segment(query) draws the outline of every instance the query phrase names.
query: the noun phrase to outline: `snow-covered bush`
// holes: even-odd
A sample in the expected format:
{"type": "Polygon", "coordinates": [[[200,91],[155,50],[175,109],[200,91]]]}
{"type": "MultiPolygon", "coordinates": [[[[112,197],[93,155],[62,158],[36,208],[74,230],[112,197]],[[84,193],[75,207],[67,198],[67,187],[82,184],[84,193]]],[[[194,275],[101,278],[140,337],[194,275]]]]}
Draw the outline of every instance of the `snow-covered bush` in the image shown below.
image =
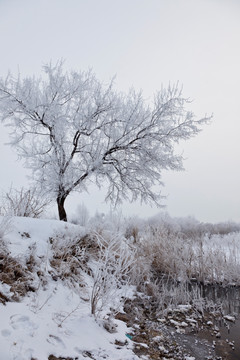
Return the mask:
{"type": "Polygon", "coordinates": [[[202,283],[240,283],[240,248],[239,243],[240,233],[234,233],[226,235],[206,235],[199,229],[197,223],[187,220],[186,222],[177,223],[176,227],[169,226],[169,222],[156,221],[147,225],[141,233],[138,242],[138,250],[140,258],[147,263],[150,270],[149,277],[158,278],[164,274],[173,278],[177,277],[178,281],[191,281],[193,278],[202,283]],[[179,231],[175,231],[178,227],[179,231]]]}
{"type": "Polygon", "coordinates": [[[119,310],[119,307],[124,300],[124,295],[123,291],[124,287],[128,288],[131,283],[131,273],[133,270],[135,262],[135,258],[134,254],[122,237],[118,235],[112,236],[102,235],[96,233],[99,248],[98,259],[93,266],[93,284],[91,296],[91,313],[97,317],[101,311],[106,310],[110,305],[112,312],[119,310]]]}
{"type": "Polygon", "coordinates": [[[10,190],[2,195],[1,203],[0,208],[0,214],[3,215],[19,216],[37,218],[41,216],[41,215],[49,204],[49,200],[45,198],[37,192],[36,188],[28,189],[21,188],[20,190],[10,188],[10,190]]]}
{"type": "Polygon", "coordinates": [[[96,242],[92,235],[87,234],[83,228],[77,227],[73,231],[72,227],[70,230],[66,225],[66,228],[60,232],[59,232],[53,237],[49,239],[52,252],[52,256],[50,260],[50,264],[52,269],[52,274],[55,279],[59,278],[60,279],[72,286],[77,290],[85,286],[84,284],[83,273],[87,273],[91,276],[91,269],[89,266],[88,262],[91,257],[95,258],[98,250],[96,242]]]}
{"type": "Polygon", "coordinates": [[[19,301],[23,297],[30,291],[32,292],[36,290],[36,285],[34,281],[36,277],[34,273],[35,273],[35,260],[31,253],[25,257],[12,257],[8,250],[4,247],[1,246],[0,251],[0,282],[9,288],[9,292],[8,296],[3,298],[0,290],[0,302],[7,301],[19,301]]]}

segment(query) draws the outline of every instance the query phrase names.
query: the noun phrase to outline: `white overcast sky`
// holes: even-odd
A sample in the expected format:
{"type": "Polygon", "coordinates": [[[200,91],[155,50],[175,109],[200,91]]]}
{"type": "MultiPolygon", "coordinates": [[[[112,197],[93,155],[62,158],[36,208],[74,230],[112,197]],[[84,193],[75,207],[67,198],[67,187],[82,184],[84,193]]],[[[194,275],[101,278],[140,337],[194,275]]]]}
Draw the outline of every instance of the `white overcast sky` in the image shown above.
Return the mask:
{"type": "MultiPolygon", "coordinates": [[[[193,100],[191,107],[198,117],[213,113],[214,117],[211,125],[205,126],[201,134],[187,142],[182,143],[177,152],[183,152],[185,159],[185,172],[170,172],[162,174],[165,185],[161,192],[168,197],[165,201],[167,211],[173,216],[195,216],[198,220],[214,222],[231,220],[240,221],[240,102],[239,98],[240,78],[240,0],[20,0],[0,0],[0,76],[4,76],[9,69],[15,74],[19,69],[22,75],[39,74],[44,63],[62,58],[66,60],[66,68],[83,69],[93,68],[100,79],[108,81],[113,75],[117,74],[116,85],[121,91],[133,86],[137,89],[143,89],[144,96],[150,98],[156,90],[170,82],[183,84],[183,94],[193,100]]],[[[7,140],[6,131],[0,126],[0,165],[1,171],[0,188],[7,190],[11,184],[15,187],[27,186],[26,171],[16,159],[16,153],[4,144],[7,140]]],[[[106,212],[108,208],[102,203],[103,195],[91,188],[92,197],[77,193],[67,202],[67,209],[71,210],[78,203],[84,202],[91,212],[100,211],[106,212]]],[[[158,209],[145,206],[124,204],[123,213],[144,216],[156,214],[158,209]]]]}

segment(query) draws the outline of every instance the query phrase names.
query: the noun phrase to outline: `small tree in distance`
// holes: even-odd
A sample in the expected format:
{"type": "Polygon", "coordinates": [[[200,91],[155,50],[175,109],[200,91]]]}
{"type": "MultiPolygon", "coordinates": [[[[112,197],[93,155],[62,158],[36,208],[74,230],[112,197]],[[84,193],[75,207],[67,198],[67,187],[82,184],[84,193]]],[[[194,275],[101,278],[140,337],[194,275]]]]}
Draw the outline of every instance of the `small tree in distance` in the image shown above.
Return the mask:
{"type": "Polygon", "coordinates": [[[155,96],[152,104],[148,104],[141,93],[131,89],[127,94],[116,91],[112,82],[106,86],[100,82],[92,71],[80,72],[64,72],[62,60],[55,65],[48,64],[43,67],[44,76],[41,78],[29,77],[21,79],[20,74],[16,79],[10,74],[4,79],[0,79],[0,115],[3,122],[12,128],[11,143],[17,150],[19,156],[25,159],[25,165],[33,171],[33,177],[38,187],[57,201],[60,220],[68,221],[64,205],[66,199],[74,190],[86,191],[90,180],[96,183],[100,188],[107,180],[108,188],[106,199],[116,204],[125,199],[133,201],[139,198],[145,202],[153,202],[159,205],[161,196],[152,190],[153,185],[161,183],[161,171],[168,169],[182,170],[182,156],[174,154],[174,144],[183,139],[188,139],[200,131],[200,126],[208,121],[207,117],[197,120],[192,112],[187,111],[185,107],[189,101],[182,96],[182,91],[176,86],[171,86],[158,92],[155,96]]]}

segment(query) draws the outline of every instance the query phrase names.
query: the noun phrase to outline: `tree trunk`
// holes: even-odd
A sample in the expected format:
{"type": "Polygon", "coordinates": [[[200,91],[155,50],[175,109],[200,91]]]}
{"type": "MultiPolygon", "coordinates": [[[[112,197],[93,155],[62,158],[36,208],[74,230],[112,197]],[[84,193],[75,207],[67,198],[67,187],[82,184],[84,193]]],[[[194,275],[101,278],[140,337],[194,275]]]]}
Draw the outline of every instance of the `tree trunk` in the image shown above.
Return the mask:
{"type": "Polygon", "coordinates": [[[64,203],[66,198],[65,196],[58,196],[57,200],[58,210],[59,218],[62,222],[63,221],[67,222],[67,215],[64,207],[64,203]]]}

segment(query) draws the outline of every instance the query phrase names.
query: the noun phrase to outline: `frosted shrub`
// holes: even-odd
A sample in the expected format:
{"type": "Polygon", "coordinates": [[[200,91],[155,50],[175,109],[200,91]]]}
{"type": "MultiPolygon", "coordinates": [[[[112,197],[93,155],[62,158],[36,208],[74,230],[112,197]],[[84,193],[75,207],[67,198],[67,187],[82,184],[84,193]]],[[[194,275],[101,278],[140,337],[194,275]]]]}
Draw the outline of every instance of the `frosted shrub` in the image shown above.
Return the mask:
{"type": "Polygon", "coordinates": [[[40,194],[39,194],[35,188],[31,189],[26,189],[22,188],[19,190],[11,188],[9,191],[2,195],[0,210],[1,214],[4,215],[18,216],[27,217],[38,218],[44,211],[47,206],[50,202],[40,194]]]}
{"type": "Polygon", "coordinates": [[[95,257],[97,252],[97,247],[96,243],[94,239],[91,235],[87,235],[84,230],[77,227],[74,231],[71,227],[70,230],[67,226],[64,230],[58,233],[52,238],[49,240],[53,251],[50,261],[51,266],[54,272],[53,275],[54,276],[61,279],[76,288],[77,283],[80,287],[84,286],[84,282],[82,274],[85,273],[91,274],[91,270],[88,264],[89,258],[90,256],[95,257]]]}
{"type": "Polygon", "coordinates": [[[181,280],[186,280],[190,275],[190,270],[192,266],[193,258],[193,252],[187,241],[183,241],[180,237],[170,234],[162,228],[153,228],[149,227],[146,231],[144,235],[142,236],[140,246],[142,250],[142,256],[146,257],[149,260],[153,274],[157,277],[163,274],[167,274],[174,277],[177,275],[181,280]]]}
{"type": "Polygon", "coordinates": [[[200,231],[192,229],[184,224],[184,231],[176,233],[175,228],[171,229],[160,222],[159,227],[157,223],[148,225],[142,233],[139,245],[142,253],[141,256],[149,262],[151,271],[154,277],[158,277],[165,273],[173,278],[177,276],[179,281],[191,281],[193,278],[202,283],[212,283],[216,282],[225,284],[230,283],[240,284],[240,233],[234,233],[223,236],[221,235],[203,236],[200,231]]]}
{"type": "Polygon", "coordinates": [[[203,243],[203,263],[205,275],[205,279],[211,282],[215,281],[215,282],[227,284],[232,283],[236,284],[240,284],[240,241],[240,233],[234,233],[223,236],[219,235],[214,235],[209,239],[205,236],[203,243]]]}
{"type": "Polygon", "coordinates": [[[125,285],[130,285],[131,279],[131,274],[135,261],[134,255],[130,250],[128,246],[120,236],[103,236],[99,234],[96,234],[99,248],[98,260],[93,266],[93,285],[91,297],[91,313],[97,317],[105,309],[107,309],[111,305],[112,311],[116,311],[124,300],[123,295],[124,297],[123,289],[125,285]]]}

